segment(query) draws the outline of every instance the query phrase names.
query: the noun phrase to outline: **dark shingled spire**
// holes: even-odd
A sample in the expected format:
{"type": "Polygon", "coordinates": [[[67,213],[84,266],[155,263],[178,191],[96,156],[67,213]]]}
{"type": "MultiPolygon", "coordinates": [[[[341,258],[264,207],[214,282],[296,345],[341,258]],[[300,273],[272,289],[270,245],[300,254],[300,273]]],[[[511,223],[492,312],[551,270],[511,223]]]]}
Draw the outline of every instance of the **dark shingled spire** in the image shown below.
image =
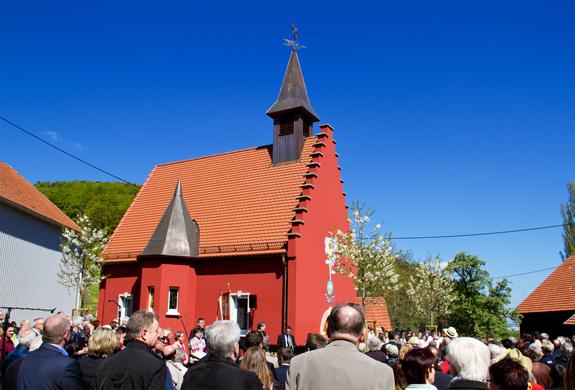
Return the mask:
{"type": "Polygon", "coordinates": [[[182,195],[181,182],[179,178],[173,197],[156,228],[150,240],[140,256],[160,255],[169,256],[198,257],[199,243],[199,229],[197,223],[191,218],[182,195]]]}
{"type": "Polygon", "coordinates": [[[303,111],[314,123],[320,120],[310,104],[299,62],[297,53],[294,49],[291,54],[278,99],[274,105],[268,110],[266,114],[271,117],[275,117],[283,113],[298,111],[303,111]]]}

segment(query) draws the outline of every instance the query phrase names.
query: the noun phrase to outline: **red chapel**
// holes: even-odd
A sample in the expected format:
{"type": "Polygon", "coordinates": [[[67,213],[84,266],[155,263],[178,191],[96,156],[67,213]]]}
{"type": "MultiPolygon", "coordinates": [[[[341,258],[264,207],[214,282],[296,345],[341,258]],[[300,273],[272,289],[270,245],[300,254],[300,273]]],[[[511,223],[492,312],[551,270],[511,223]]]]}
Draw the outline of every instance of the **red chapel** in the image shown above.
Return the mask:
{"type": "Polygon", "coordinates": [[[189,333],[199,317],[205,318],[207,325],[218,319],[231,319],[239,324],[243,334],[256,328],[258,322],[265,322],[272,345],[288,324],[298,345],[303,345],[308,334],[320,332],[322,315],[331,306],[343,301],[356,302],[356,293],[350,278],[332,274],[333,291],[326,290],[330,272],[325,253],[326,238],[335,225],[343,231],[349,227],[333,128],[329,124],[320,125],[316,135],[312,125],[320,120],[310,105],[296,50],[291,55],[277,102],[266,112],[273,120],[273,144],[155,166],[105,248],[106,262],[104,273],[110,276],[100,284],[98,318],[105,325],[115,318],[128,316],[135,310],[152,308],[160,317],[160,326],[182,331],[181,315],[189,333]]]}

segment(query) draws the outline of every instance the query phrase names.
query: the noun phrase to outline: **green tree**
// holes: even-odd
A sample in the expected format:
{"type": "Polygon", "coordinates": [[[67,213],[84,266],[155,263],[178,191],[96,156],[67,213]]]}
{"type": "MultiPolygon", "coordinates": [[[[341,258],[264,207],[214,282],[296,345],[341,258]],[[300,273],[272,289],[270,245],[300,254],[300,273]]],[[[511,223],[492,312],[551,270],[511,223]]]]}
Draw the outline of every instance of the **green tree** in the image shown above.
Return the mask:
{"type": "Polygon", "coordinates": [[[378,297],[385,297],[388,292],[397,288],[398,275],[395,271],[395,264],[396,256],[393,252],[393,246],[388,234],[379,235],[380,223],[370,232],[365,228],[375,211],[365,207],[365,203],[360,205],[359,200],[351,205],[352,217],[348,219],[350,226],[349,232],[345,232],[336,228],[334,232],[330,232],[331,239],[328,245],[332,253],[327,260],[334,271],[352,279],[364,308],[366,301],[378,297]]]}
{"type": "Polygon", "coordinates": [[[507,318],[519,323],[522,317],[518,312],[508,308],[510,304],[511,289],[506,278],[494,285],[489,273],[483,269],[486,263],[475,256],[462,252],[457,254],[454,260],[448,264],[447,270],[455,276],[454,287],[455,298],[451,306],[451,314],[449,318],[449,325],[454,327],[463,333],[471,333],[477,336],[483,336],[488,331],[493,331],[499,334],[507,334],[507,318]]]}
{"type": "Polygon", "coordinates": [[[450,308],[451,304],[454,299],[453,288],[453,283],[449,269],[442,269],[440,256],[438,254],[434,260],[429,254],[426,261],[416,265],[416,272],[410,275],[407,290],[408,295],[412,298],[414,305],[414,310],[419,314],[424,316],[429,320],[428,325],[433,326],[435,321],[441,316],[445,316],[451,313],[450,308]]]}
{"type": "Polygon", "coordinates": [[[78,215],[86,214],[98,229],[113,232],[140,189],[140,185],[116,182],[94,182],[73,180],[68,182],[57,181],[53,183],[47,182],[39,182],[34,185],[45,196],[69,217],[73,219],[78,215]]]}
{"type": "Polygon", "coordinates": [[[407,290],[410,276],[416,271],[416,263],[410,250],[404,251],[393,251],[396,257],[395,266],[395,271],[398,276],[398,280],[396,283],[396,289],[390,291],[385,295],[386,303],[392,327],[394,329],[398,328],[402,330],[409,328],[414,329],[418,328],[418,323],[425,322],[425,318],[415,311],[415,304],[412,298],[408,295],[407,290]]]}
{"type": "Polygon", "coordinates": [[[67,287],[70,294],[73,290],[76,294],[76,307],[81,308],[85,307],[87,303],[89,294],[89,288],[106,277],[102,274],[103,261],[102,263],[101,253],[108,240],[106,232],[93,227],[88,217],[84,215],[78,217],[76,221],[81,230],[80,232],[64,227],[60,246],[62,250],[63,257],[60,266],[60,270],[58,273],[59,283],[67,287]]]}
{"type": "Polygon", "coordinates": [[[575,254],[575,182],[569,181],[567,185],[568,192],[569,194],[567,204],[561,204],[561,211],[564,227],[564,231],[562,236],[564,245],[564,250],[559,252],[563,261],[575,254]]]}

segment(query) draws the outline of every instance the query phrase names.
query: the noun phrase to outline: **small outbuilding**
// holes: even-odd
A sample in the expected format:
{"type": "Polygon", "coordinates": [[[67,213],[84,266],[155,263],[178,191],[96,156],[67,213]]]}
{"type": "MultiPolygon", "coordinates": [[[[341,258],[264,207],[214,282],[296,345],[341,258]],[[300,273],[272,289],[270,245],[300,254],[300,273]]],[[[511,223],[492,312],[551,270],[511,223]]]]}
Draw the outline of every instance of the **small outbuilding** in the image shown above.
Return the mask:
{"type": "MultiPolygon", "coordinates": [[[[58,272],[62,257],[60,242],[62,235],[62,226],[79,231],[79,227],[31,184],[6,163],[0,161],[0,306],[48,309],[56,309],[71,315],[75,300],[74,294],[70,294],[66,287],[58,283],[58,272]]],[[[40,317],[47,318],[51,313],[29,310],[14,310],[11,314],[11,320],[28,319],[31,323],[34,318],[40,317]]]]}
{"type": "Polygon", "coordinates": [[[567,336],[571,336],[575,335],[575,255],[570,257],[566,260],[540,285],[517,307],[524,317],[520,327],[520,333],[530,333],[536,331],[548,333],[550,337],[554,338],[560,335],[567,336]]]}

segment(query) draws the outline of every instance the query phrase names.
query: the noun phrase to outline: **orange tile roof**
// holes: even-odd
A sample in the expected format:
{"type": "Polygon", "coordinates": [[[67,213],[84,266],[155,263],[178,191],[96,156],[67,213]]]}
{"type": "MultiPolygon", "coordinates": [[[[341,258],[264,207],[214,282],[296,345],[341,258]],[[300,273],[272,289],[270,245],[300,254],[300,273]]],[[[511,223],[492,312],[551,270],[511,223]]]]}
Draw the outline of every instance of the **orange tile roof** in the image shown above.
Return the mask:
{"type": "MultiPolygon", "coordinates": [[[[376,327],[384,327],[386,331],[392,330],[391,323],[386,304],[385,298],[381,297],[375,298],[376,303],[374,303],[368,299],[366,302],[365,311],[365,315],[366,321],[371,321],[376,320],[376,327]]],[[[361,298],[357,298],[357,303],[361,306],[361,298]]]]}
{"type": "Polygon", "coordinates": [[[575,325],[575,314],[572,316],[563,323],[565,325],[575,325]]]}
{"type": "Polygon", "coordinates": [[[144,249],[173,195],[178,179],[181,179],[183,197],[191,216],[198,224],[200,232],[199,257],[236,256],[285,252],[286,234],[291,228],[290,221],[296,213],[292,210],[300,204],[297,198],[301,193],[300,185],[305,183],[304,174],[308,172],[307,164],[311,161],[310,153],[314,151],[313,143],[318,139],[314,137],[306,139],[300,162],[271,168],[271,145],[165,164],[156,165],[118,226],[105,250],[108,255],[107,263],[133,261],[144,249]]]}
{"type": "Polygon", "coordinates": [[[526,298],[518,307],[522,313],[532,313],[554,311],[575,310],[575,255],[565,260],[549,277],[526,298]]]}
{"type": "Polygon", "coordinates": [[[17,207],[23,208],[44,219],[47,219],[60,225],[64,225],[75,230],[80,231],[79,227],[67,216],[40,192],[9,165],[0,161],[0,196],[4,201],[17,207]]]}

